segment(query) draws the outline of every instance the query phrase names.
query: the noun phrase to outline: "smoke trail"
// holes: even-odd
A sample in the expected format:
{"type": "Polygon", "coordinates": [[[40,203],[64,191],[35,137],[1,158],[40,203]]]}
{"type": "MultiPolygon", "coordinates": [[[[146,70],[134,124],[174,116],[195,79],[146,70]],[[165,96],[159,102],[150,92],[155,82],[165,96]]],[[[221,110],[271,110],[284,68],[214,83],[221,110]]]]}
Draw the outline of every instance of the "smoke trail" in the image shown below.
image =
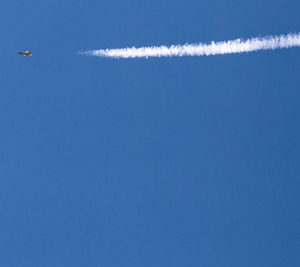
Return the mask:
{"type": "Polygon", "coordinates": [[[135,48],[136,47],[119,49],[91,50],[79,52],[82,55],[115,58],[137,58],[160,57],[187,56],[204,56],[219,55],[251,52],[261,50],[265,50],[296,47],[300,46],[300,33],[296,34],[293,34],[274,36],[259,38],[254,38],[243,41],[239,39],[229,41],[217,42],[212,42],[209,44],[198,43],[200,44],[173,45],[169,47],[163,46],[158,46],[135,48]]]}

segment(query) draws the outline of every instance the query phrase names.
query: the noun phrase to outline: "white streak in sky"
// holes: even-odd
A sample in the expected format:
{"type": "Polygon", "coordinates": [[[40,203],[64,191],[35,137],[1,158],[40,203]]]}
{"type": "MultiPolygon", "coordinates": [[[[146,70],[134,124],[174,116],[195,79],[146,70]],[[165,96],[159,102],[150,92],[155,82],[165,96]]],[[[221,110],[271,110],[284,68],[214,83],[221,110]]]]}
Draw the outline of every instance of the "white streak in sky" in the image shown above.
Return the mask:
{"type": "Polygon", "coordinates": [[[197,44],[173,45],[169,47],[165,46],[157,46],[136,48],[134,47],[130,48],[97,50],[91,50],[79,52],[81,55],[94,56],[113,58],[137,58],[160,57],[187,56],[205,56],[252,52],[260,50],[272,50],[276,49],[296,47],[300,46],[300,33],[296,34],[291,34],[258,38],[254,38],[243,41],[244,40],[238,39],[229,41],[217,42],[212,42],[209,44],[205,44],[201,43],[197,44]]]}

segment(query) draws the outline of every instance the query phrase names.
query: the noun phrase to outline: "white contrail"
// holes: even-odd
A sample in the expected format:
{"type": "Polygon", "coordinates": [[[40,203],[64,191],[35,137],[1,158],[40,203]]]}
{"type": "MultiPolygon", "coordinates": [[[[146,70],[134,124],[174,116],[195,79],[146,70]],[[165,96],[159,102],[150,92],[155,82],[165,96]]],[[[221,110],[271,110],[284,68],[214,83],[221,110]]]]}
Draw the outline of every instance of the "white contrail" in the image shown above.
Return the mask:
{"type": "Polygon", "coordinates": [[[116,58],[137,58],[160,57],[187,56],[201,56],[220,55],[238,53],[253,52],[251,51],[265,50],[296,47],[300,46],[300,33],[296,34],[291,34],[275,36],[271,36],[260,38],[254,38],[243,41],[239,39],[229,41],[217,42],[212,42],[209,44],[205,44],[201,43],[197,44],[173,45],[169,47],[165,46],[158,46],[135,48],[110,49],[92,50],[78,52],[83,55],[116,58]]]}

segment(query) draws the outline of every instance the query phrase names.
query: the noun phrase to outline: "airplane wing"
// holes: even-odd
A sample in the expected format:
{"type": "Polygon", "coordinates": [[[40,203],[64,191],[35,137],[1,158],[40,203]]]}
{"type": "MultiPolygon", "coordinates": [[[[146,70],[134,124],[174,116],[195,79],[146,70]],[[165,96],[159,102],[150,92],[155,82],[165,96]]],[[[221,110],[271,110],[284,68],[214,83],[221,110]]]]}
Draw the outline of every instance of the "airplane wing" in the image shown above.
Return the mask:
{"type": "Polygon", "coordinates": [[[25,53],[23,52],[18,52],[19,55],[25,55],[25,53]]]}

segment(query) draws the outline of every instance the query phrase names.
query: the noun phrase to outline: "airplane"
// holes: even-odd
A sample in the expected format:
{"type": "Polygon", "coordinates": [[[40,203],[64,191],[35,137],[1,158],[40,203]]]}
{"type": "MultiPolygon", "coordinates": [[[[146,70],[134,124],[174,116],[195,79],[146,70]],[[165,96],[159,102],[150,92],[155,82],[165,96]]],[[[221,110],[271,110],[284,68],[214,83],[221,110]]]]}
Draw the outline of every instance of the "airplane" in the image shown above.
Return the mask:
{"type": "Polygon", "coordinates": [[[23,55],[24,57],[28,56],[32,56],[32,53],[30,48],[29,50],[28,50],[24,52],[18,52],[19,55],[23,55]]]}

